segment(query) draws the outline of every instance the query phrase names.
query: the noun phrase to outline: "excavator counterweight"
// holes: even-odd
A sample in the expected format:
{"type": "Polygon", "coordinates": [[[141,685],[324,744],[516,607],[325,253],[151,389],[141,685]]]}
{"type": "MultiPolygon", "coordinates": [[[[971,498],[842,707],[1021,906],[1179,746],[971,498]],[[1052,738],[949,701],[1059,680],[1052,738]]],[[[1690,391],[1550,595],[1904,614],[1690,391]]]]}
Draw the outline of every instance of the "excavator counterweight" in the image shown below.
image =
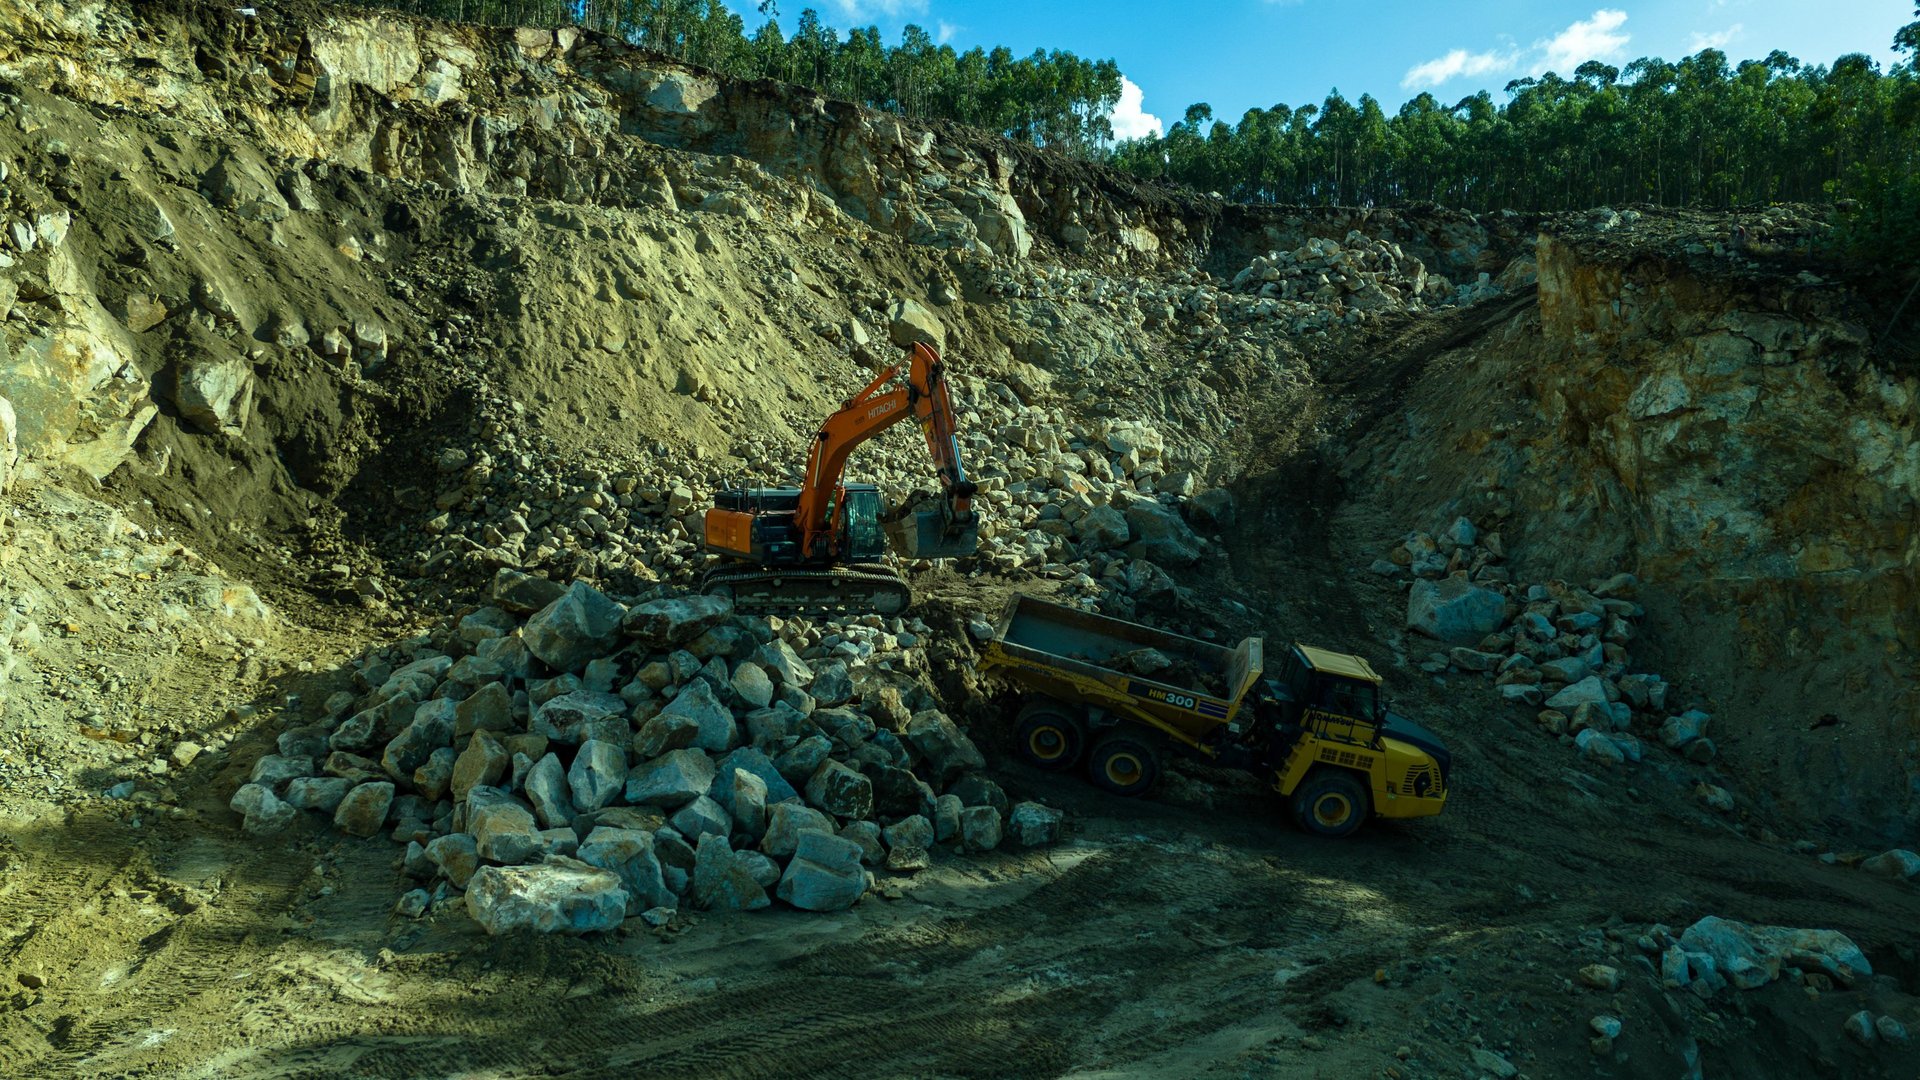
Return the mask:
{"type": "Polygon", "coordinates": [[[803,485],[785,488],[733,489],[721,492],[705,517],[705,548],[724,560],[703,581],[704,592],[731,591],[737,607],[810,612],[863,611],[897,615],[912,601],[905,580],[879,562],[889,546],[904,557],[919,559],[965,557],[978,550],[977,516],[970,506],[976,487],[965,477],[942,361],[930,347],[914,345],[905,388],[885,390],[900,372],[896,364],[880,374],[823,423],[813,439],[803,485]],[[855,447],[911,415],[919,420],[940,480],[940,495],[918,494],[901,508],[885,513],[875,485],[842,482],[846,463],[855,447]]]}

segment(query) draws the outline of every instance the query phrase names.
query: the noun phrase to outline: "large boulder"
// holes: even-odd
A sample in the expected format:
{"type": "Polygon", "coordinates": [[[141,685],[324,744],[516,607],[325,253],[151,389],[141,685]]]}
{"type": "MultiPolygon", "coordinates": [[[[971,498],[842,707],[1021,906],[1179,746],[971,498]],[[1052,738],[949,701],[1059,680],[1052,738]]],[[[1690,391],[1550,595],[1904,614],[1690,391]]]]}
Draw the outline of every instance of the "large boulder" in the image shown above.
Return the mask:
{"type": "Polygon", "coordinates": [[[579,845],[577,857],[588,864],[615,872],[628,893],[634,909],[639,910],[673,903],[673,895],[665,883],[663,866],[657,854],[655,837],[652,833],[638,829],[602,825],[594,827],[579,845]]]}
{"type": "Polygon", "coordinates": [[[579,745],[591,740],[627,743],[630,729],[628,714],[630,706],[618,695],[577,690],[548,699],[534,711],[531,730],[561,745],[579,745]]]}
{"type": "Polygon", "coordinates": [[[786,859],[794,854],[803,835],[814,832],[832,834],[836,831],[832,820],[819,811],[796,802],[783,802],[770,807],[767,830],[760,845],[762,852],[776,859],[786,859]]]}
{"type": "Polygon", "coordinates": [[[1473,643],[1500,629],[1506,618],[1507,601],[1499,592],[1471,583],[1462,573],[1437,580],[1418,580],[1413,583],[1409,596],[1406,620],[1408,628],[1445,642],[1460,644],[1473,643]]]}
{"type": "Polygon", "coordinates": [[[750,658],[751,662],[776,679],[780,685],[801,688],[808,686],[815,677],[811,668],[784,639],[776,639],[758,647],[750,658]]]}
{"type": "Polygon", "coordinates": [[[862,850],[858,844],[826,832],[805,832],[798,836],[794,855],[775,890],[779,898],[797,908],[810,911],[837,911],[851,907],[866,892],[867,875],[862,863],[862,850]]]}
{"type": "Polygon", "coordinates": [[[1865,871],[1896,880],[1905,880],[1920,876],[1920,854],[1904,849],[1892,849],[1862,861],[1859,867],[1865,871]]]}
{"type": "Polygon", "coordinates": [[[1584,704],[1600,710],[1605,710],[1608,703],[1605,681],[1598,676],[1588,676],[1582,680],[1568,685],[1546,700],[1547,708],[1570,712],[1584,704]]]}
{"type": "Polygon", "coordinates": [[[618,643],[624,612],[621,606],[584,582],[574,582],[562,596],[532,616],[523,628],[522,637],[529,651],[544,663],[559,671],[573,671],[584,667],[590,660],[609,654],[618,643]]]}
{"type": "Polygon", "coordinates": [[[470,792],[479,787],[496,785],[504,777],[511,763],[511,757],[498,739],[485,732],[476,732],[456,759],[450,785],[451,795],[456,802],[465,800],[470,792]]]}
{"type": "Polygon", "coordinates": [[[733,610],[731,599],[723,596],[694,595],[649,601],[628,610],[622,624],[623,632],[653,650],[666,651],[690,642],[731,617],[733,610]]]}
{"type": "MultiPolygon", "coordinates": [[[[722,704],[707,679],[695,679],[684,687],[648,724],[667,718],[662,723],[672,725],[681,718],[690,719],[698,726],[690,745],[711,753],[724,753],[739,744],[739,733],[732,711],[722,704]]],[[[675,737],[663,728],[661,737],[670,743],[675,737]]]]}
{"type": "Polygon", "coordinates": [[[741,859],[732,849],[726,837],[718,834],[704,834],[699,839],[692,881],[692,898],[697,907],[719,910],[754,910],[769,906],[771,902],[763,886],[755,878],[755,862],[741,859]]]}
{"type": "Polygon", "coordinates": [[[540,849],[539,826],[531,812],[500,789],[484,788],[474,790],[469,799],[468,828],[474,837],[480,858],[493,863],[514,864],[526,862],[540,849]]]}
{"type": "Polygon", "coordinates": [[[625,794],[627,803],[642,806],[657,806],[676,809],[706,794],[713,784],[717,772],[713,761],[701,749],[689,748],[670,752],[636,767],[628,775],[625,794]]]}
{"type": "Polygon", "coordinates": [[[532,766],[524,779],[523,789],[532,805],[539,824],[544,828],[556,828],[570,825],[575,815],[569,780],[556,754],[548,753],[532,766]]]}
{"type": "Polygon", "coordinates": [[[471,835],[464,833],[453,833],[437,837],[426,844],[425,853],[428,860],[444,874],[455,888],[466,888],[480,865],[477,845],[471,835]]]}
{"type": "Polygon", "coordinates": [[[1214,488],[1202,491],[1194,495],[1189,505],[1189,515],[1193,522],[1201,527],[1219,531],[1232,527],[1237,517],[1233,496],[1225,488],[1214,488]]]}
{"type": "Polygon", "coordinates": [[[579,811],[590,812],[606,806],[619,796],[626,781],[627,769],[625,750],[620,744],[595,739],[583,743],[568,772],[568,782],[573,804],[579,811]]]}
{"type": "Polygon", "coordinates": [[[733,811],[732,794],[737,785],[733,773],[738,770],[747,772],[761,782],[767,806],[798,798],[798,791],[779,771],[774,761],[763,752],[751,747],[741,747],[725,755],[718,763],[716,780],[708,794],[729,811],[733,811]]]}
{"type": "Polygon", "coordinates": [[[360,837],[370,837],[380,830],[385,823],[395,795],[395,786],[392,782],[380,781],[359,784],[346,794],[335,810],[334,819],[336,827],[347,834],[360,837]]]}
{"type": "Polygon", "coordinates": [[[944,351],[945,331],[939,319],[925,306],[913,299],[899,299],[888,308],[889,339],[900,348],[909,348],[916,343],[926,344],[937,352],[944,351]]]}
{"type": "Polygon", "coordinates": [[[225,360],[203,360],[185,365],[175,373],[174,401],[183,417],[207,433],[237,435],[242,432],[254,398],[254,378],[251,366],[243,358],[233,357],[225,360]]]}
{"type": "Polygon", "coordinates": [[[552,580],[533,576],[509,567],[500,567],[490,585],[489,596],[500,608],[523,615],[537,612],[565,596],[566,586],[552,580]]]}
{"type": "Polygon", "coordinates": [[[1163,565],[1188,566],[1198,562],[1202,555],[1201,541],[1177,513],[1153,499],[1135,498],[1126,506],[1124,515],[1132,540],[1127,549],[1129,555],[1163,565]]]}
{"type": "Polygon", "coordinates": [[[829,760],[821,764],[806,785],[807,801],[822,811],[844,819],[858,819],[870,816],[874,803],[872,784],[868,778],[838,761],[829,760]]]}
{"type": "Polygon", "coordinates": [[[521,867],[480,867],[470,880],[465,897],[469,914],[491,935],[520,930],[548,933],[580,934],[617,929],[625,918],[629,897],[616,874],[572,858],[552,857],[540,865],[521,867]]]}
{"type": "Polygon", "coordinates": [[[421,704],[414,712],[413,718],[397,737],[388,744],[382,756],[382,765],[396,781],[408,780],[425,763],[435,750],[449,746],[454,737],[457,712],[457,703],[445,698],[435,698],[421,704]]]}
{"type": "Polygon", "coordinates": [[[968,771],[985,769],[985,759],[976,745],[943,713],[930,709],[914,714],[907,726],[907,739],[929,765],[929,771],[925,774],[939,786],[968,771]]]}
{"type": "Polygon", "coordinates": [[[1849,987],[1874,973],[1864,953],[1845,935],[1837,931],[1752,925],[1708,915],[1695,923],[1680,935],[1680,946],[1689,953],[1705,954],[1713,959],[1714,969],[1744,987],[1758,986],[1777,977],[1785,966],[1822,973],[1849,987]]]}
{"type": "Polygon", "coordinates": [[[1073,530],[1076,537],[1087,551],[1101,551],[1120,548],[1127,544],[1131,538],[1130,528],[1125,515],[1113,506],[1102,504],[1094,507],[1073,524],[1073,530]]]}
{"type": "Polygon", "coordinates": [[[741,663],[735,670],[730,681],[731,690],[750,708],[756,709],[768,707],[774,698],[774,681],[762,667],[750,661],[741,663]]]}
{"type": "Polygon", "coordinates": [[[296,808],[275,796],[270,787],[255,783],[240,786],[230,801],[230,809],[243,816],[242,830],[252,836],[264,836],[279,832],[292,822],[298,814],[296,808]]]}
{"type": "Polygon", "coordinates": [[[1056,842],[1061,838],[1064,822],[1064,814],[1037,802],[1027,801],[1015,804],[1006,824],[1006,830],[1016,842],[1026,847],[1038,847],[1056,842]]]}

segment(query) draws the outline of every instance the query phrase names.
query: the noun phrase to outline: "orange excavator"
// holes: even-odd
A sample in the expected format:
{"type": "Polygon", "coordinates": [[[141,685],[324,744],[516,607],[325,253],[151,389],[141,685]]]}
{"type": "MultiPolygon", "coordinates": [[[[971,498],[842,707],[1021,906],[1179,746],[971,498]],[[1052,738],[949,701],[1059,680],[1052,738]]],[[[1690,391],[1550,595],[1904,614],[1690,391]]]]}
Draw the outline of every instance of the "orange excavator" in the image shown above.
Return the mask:
{"type": "Polygon", "coordinates": [[[880,561],[888,546],[907,558],[948,558],[972,555],[978,548],[978,518],[970,503],[977,489],[964,473],[943,363],[932,347],[914,344],[905,387],[887,390],[901,369],[891,365],[822,424],[813,440],[802,487],[738,488],[720,491],[704,519],[704,548],[724,560],[703,579],[704,593],[730,592],[737,608],[807,612],[869,611],[887,615],[903,613],[912,600],[907,581],[880,561]],[[843,482],[846,463],[856,447],[911,415],[920,422],[942,487],[938,497],[919,491],[899,509],[884,512],[876,484],[843,482]]]}

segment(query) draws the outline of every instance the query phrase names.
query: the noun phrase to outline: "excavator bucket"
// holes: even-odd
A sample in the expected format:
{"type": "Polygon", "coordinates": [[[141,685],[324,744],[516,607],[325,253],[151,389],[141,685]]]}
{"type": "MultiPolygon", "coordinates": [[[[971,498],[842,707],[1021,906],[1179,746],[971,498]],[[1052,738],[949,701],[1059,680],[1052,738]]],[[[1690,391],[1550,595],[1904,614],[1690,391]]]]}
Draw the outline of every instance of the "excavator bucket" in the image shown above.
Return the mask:
{"type": "Polygon", "coordinates": [[[977,519],[969,513],[965,522],[955,522],[943,507],[937,507],[905,514],[883,524],[892,548],[903,557],[917,559],[955,558],[973,555],[977,551],[979,537],[977,519]]]}

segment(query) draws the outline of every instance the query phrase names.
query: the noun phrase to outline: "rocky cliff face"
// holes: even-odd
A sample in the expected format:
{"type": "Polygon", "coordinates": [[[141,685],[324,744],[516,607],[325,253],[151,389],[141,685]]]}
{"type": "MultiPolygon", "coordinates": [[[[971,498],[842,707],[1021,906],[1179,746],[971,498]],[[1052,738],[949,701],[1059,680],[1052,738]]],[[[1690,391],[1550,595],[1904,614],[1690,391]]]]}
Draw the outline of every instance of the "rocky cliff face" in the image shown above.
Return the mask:
{"type": "MultiPolygon", "coordinates": [[[[1797,810],[1871,821],[1893,833],[1920,816],[1920,618],[1914,617],[1920,569],[1920,380],[1875,358],[1864,313],[1848,291],[1789,257],[1785,239],[1750,255],[1709,246],[1728,226],[1681,218],[1640,222],[1602,231],[1554,228],[1538,240],[1538,310],[1429,372],[1413,412],[1389,430],[1412,441],[1398,448],[1376,438],[1373,458],[1429,500],[1427,528],[1452,507],[1500,519],[1518,571],[1535,579],[1564,575],[1583,582],[1615,567],[1642,578],[1657,666],[1689,676],[1690,690],[1732,716],[1725,744],[1739,767],[1797,810]]],[[[1750,221],[1755,234],[1795,232],[1792,214],[1750,221]]]]}
{"type": "Polygon", "coordinates": [[[1720,698],[1745,716],[1749,767],[1781,776],[1783,794],[1819,811],[1872,818],[1895,833],[1920,820],[1920,522],[1920,379],[1875,362],[1861,312],[1849,308],[1844,289],[1821,278],[1708,270],[1674,259],[1620,259],[1551,237],[1540,246],[1542,354],[1526,375],[1557,447],[1555,475],[1587,477],[1576,509],[1563,506],[1567,490],[1530,492],[1540,525],[1583,541],[1545,547],[1552,560],[1580,554],[1589,542],[1618,547],[1642,577],[1662,586],[1653,610],[1670,629],[1661,639],[1673,660],[1718,677],[1720,698]]]}

